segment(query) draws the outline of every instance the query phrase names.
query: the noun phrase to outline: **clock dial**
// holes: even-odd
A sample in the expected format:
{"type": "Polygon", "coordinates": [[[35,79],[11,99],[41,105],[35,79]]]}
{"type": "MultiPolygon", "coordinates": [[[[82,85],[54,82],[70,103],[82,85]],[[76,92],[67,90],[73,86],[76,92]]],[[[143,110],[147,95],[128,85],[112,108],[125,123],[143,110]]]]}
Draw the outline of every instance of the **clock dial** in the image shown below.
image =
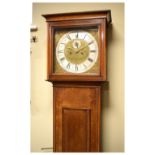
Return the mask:
{"type": "Polygon", "coordinates": [[[64,70],[71,73],[83,73],[87,71],[94,66],[98,58],[98,45],[95,38],[90,33],[86,31],[79,30],[77,31],[71,31],[62,35],[62,36],[59,40],[56,49],[56,58],[59,64],[63,69],[64,70]]]}

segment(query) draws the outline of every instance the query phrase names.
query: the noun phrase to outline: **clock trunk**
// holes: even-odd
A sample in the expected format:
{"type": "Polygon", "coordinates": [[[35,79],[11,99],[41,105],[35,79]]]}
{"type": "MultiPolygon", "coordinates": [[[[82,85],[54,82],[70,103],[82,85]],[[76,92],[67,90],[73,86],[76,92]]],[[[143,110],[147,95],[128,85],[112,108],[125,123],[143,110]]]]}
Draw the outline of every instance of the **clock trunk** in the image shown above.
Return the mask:
{"type": "Polygon", "coordinates": [[[100,116],[101,96],[101,86],[97,84],[92,85],[88,83],[87,84],[83,83],[79,84],[75,83],[54,83],[53,87],[54,89],[54,145],[54,151],[57,152],[99,152],[100,150],[100,116]]]}

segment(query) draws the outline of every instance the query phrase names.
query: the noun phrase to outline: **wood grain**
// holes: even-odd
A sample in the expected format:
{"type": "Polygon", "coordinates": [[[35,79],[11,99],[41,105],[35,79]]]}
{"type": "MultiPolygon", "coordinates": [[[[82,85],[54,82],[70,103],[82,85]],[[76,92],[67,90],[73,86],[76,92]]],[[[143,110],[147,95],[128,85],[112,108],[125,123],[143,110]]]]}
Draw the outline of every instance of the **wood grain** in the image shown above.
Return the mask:
{"type": "Polygon", "coordinates": [[[87,109],[77,109],[67,108],[63,108],[62,111],[62,151],[65,152],[89,152],[90,148],[90,117],[91,111],[87,109]]]}
{"type": "Polygon", "coordinates": [[[60,84],[54,84],[54,105],[55,121],[54,127],[55,127],[54,131],[55,137],[54,143],[55,141],[55,145],[54,151],[57,152],[98,152],[100,149],[100,134],[98,128],[100,128],[100,105],[101,101],[100,92],[101,88],[100,86],[81,85],[71,84],[73,85],[63,83],[62,85],[60,84]],[[67,86],[70,85],[69,87],[67,86]]]}
{"type": "Polygon", "coordinates": [[[108,23],[111,23],[112,19],[111,18],[111,10],[100,10],[96,11],[92,11],[78,12],[62,13],[52,14],[48,14],[42,15],[45,19],[46,17],[46,21],[48,22],[53,21],[62,21],[70,19],[70,20],[85,19],[90,19],[103,18],[107,18],[108,23]]]}

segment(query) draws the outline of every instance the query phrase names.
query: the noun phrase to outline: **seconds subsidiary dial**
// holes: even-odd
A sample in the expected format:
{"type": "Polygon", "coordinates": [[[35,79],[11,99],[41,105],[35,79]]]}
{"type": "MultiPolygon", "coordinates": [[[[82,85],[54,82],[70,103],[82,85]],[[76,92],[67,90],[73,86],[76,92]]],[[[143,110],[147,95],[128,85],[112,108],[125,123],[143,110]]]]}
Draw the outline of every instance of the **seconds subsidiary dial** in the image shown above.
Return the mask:
{"type": "Polygon", "coordinates": [[[95,38],[89,33],[88,32],[79,30],[80,31],[71,31],[63,35],[60,39],[56,48],[56,57],[59,64],[65,71],[72,73],[83,73],[87,71],[91,68],[93,67],[97,60],[98,56],[98,45],[95,38]]]}

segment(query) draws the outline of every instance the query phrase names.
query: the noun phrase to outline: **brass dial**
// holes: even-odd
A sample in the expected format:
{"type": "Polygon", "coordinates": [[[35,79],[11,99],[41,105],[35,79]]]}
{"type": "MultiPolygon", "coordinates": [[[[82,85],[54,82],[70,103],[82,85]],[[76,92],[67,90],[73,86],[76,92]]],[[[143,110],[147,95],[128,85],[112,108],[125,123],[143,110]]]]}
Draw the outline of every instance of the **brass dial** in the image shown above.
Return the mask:
{"type": "Polygon", "coordinates": [[[80,31],[71,31],[63,35],[60,39],[56,48],[56,57],[59,64],[65,71],[73,73],[83,73],[87,71],[92,67],[93,67],[97,60],[98,56],[98,45],[95,38],[89,33],[88,32],[79,30],[80,31]]]}

